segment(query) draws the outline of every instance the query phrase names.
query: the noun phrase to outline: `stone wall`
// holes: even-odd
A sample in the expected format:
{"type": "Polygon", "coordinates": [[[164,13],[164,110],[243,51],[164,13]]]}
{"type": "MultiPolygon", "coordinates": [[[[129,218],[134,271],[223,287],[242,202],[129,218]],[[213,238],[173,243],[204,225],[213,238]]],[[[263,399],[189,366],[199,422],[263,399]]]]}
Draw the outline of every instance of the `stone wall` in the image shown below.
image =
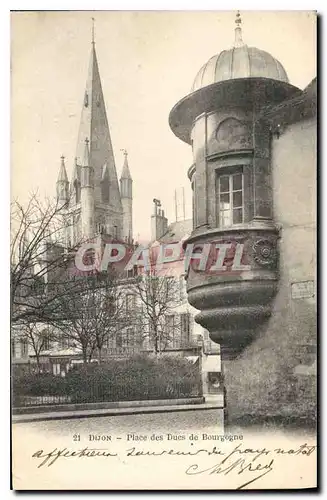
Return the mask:
{"type": "Polygon", "coordinates": [[[266,415],[276,420],[301,422],[305,425],[314,422],[316,402],[316,377],[315,373],[316,353],[316,177],[316,128],[315,121],[307,120],[288,127],[279,138],[273,138],[271,160],[272,172],[274,220],[280,227],[280,270],[279,289],[275,299],[271,317],[254,341],[236,360],[224,362],[224,368],[227,390],[228,414],[231,424],[239,421],[243,423],[259,421],[266,415]]]}

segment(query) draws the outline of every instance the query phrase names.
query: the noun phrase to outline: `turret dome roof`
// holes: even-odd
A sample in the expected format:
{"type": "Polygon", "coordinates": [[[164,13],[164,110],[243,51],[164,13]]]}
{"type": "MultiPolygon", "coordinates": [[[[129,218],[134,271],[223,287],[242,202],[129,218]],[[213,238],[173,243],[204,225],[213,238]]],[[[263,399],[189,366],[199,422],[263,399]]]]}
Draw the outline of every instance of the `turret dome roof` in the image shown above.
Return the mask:
{"type": "Polygon", "coordinates": [[[201,67],[196,76],[191,90],[192,92],[211,84],[222,81],[234,79],[254,77],[262,77],[277,80],[288,83],[288,77],[284,68],[280,62],[267,52],[254,47],[248,47],[246,44],[220,52],[212,57],[201,67]]]}

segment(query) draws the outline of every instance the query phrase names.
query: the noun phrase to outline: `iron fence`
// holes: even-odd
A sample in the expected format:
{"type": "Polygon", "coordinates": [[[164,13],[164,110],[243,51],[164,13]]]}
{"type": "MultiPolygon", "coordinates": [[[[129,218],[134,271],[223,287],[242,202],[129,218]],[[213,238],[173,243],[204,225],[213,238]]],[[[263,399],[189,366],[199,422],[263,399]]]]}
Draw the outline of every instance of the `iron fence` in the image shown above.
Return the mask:
{"type": "Polygon", "coordinates": [[[15,407],[43,406],[52,405],[68,404],[72,402],[72,397],[69,395],[60,396],[56,395],[48,395],[36,396],[13,394],[13,407],[15,407]]]}
{"type": "Polygon", "coordinates": [[[70,388],[65,395],[53,395],[49,394],[43,395],[39,395],[13,394],[13,408],[22,407],[39,406],[69,404],[108,402],[135,401],[193,398],[202,396],[202,386],[201,381],[183,381],[174,383],[158,384],[147,382],[138,385],[125,383],[126,384],[86,384],[82,387],[78,387],[73,390],[70,388]]]}

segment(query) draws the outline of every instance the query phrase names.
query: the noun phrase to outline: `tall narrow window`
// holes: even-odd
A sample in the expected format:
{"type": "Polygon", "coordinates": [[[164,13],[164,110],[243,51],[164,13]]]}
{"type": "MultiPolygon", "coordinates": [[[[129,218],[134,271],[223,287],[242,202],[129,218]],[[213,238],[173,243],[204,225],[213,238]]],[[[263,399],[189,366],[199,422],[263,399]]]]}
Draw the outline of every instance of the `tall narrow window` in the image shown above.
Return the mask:
{"type": "Polygon", "coordinates": [[[174,314],[170,314],[172,315],[168,315],[165,317],[166,327],[166,333],[165,344],[170,348],[179,348],[180,346],[178,331],[178,326],[176,322],[176,318],[174,314]]]}
{"type": "Polygon", "coordinates": [[[188,313],[182,313],[180,318],[181,324],[181,343],[183,347],[185,347],[189,345],[190,341],[190,314],[188,313]]]}
{"type": "Polygon", "coordinates": [[[22,339],[20,342],[21,350],[21,357],[26,357],[28,354],[28,341],[26,339],[22,339]]]}
{"type": "Polygon", "coordinates": [[[133,347],[134,345],[134,340],[133,329],[131,328],[127,328],[125,332],[124,336],[122,340],[122,347],[133,347]]]}
{"type": "Polygon", "coordinates": [[[107,305],[109,314],[113,317],[114,316],[115,316],[117,309],[117,305],[114,297],[110,296],[109,296],[107,300],[107,305]]]}
{"type": "Polygon", "coordinates": [[[187,299],[186,287],[185,274],[182,274],[179,278],[179,289],[180,301],[183,301],[187,299]]]}
{"type": "Polygon", "coordinates": [[[122,346],[122,332],[120,331],[118,331],[116,335],[116,348],[121,348],[122,346]]]}
{"type": "Polygon", "coordinates": [[[75,195],[75,203],[79,203],[80,202],[81,192],[81,186],[79,181],[77,180],[74,181],[75,195]]]}
{"type": "Polygon", "coordinates": [[[136,303],[136,296],[133,294],[127,294],[126,297],[126,312],[131,312],[135,311],[136,303]]]}
{"type": "Polygon", "coordinates": [[[217,179],[218,203],[218,219],[220,227],[226,227],[242,223],[244,219],[243,183],[243,172],[236,172],[238,173],[220,175],[217,179]]]}
{"type": "Polygon", "coordinates": [[[50,335],[45,331],[42,332],[43,339],[41,351],[46,351],[50,350],[50,335]]]}
{"type": "Polygon", "coordinates": [[[68,345],[67,339],[62,335],[59,337],[58,346],[60,350],[64,350],[67,349],[68,345]]]}

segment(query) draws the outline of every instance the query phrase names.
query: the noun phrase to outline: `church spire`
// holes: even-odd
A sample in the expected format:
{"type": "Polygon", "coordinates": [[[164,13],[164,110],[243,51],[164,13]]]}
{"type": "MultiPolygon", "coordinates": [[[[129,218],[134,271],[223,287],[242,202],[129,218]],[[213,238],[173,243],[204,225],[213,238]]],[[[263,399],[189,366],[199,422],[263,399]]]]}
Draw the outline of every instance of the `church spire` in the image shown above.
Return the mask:
{"type": "Polygon", "coordinates": [[[88,138],[89,142],[89,161],[94,173],[94,194],[95,204],[102,204],[101,189],[101,185],[103,166],[107,165],[109,181],[109,200],[110,207],[117,212],[121,212],[122,210],[118,179],[115,163],[113,150],[105,105],[95,47],[94,22],[92,19],[92,39],[89,66],[83,102],[76,152],[77,164],[81,165],[84,159],[85,139],[88,138]]]}
{"type": "Polygon", "coordinates": [[[85,88],[83,96],[82,107],[75,158],[71,183],[70,209],[70,222],[73,226],[73,242],[77,242],[82,234],[84,238],[94,238],[100,228],[105,230],[108,235],[116,235],[120,239],[123,229],[123,206],[111,139],[95,46],[95,21],[92,17],[90,58],[85,88]]]}

